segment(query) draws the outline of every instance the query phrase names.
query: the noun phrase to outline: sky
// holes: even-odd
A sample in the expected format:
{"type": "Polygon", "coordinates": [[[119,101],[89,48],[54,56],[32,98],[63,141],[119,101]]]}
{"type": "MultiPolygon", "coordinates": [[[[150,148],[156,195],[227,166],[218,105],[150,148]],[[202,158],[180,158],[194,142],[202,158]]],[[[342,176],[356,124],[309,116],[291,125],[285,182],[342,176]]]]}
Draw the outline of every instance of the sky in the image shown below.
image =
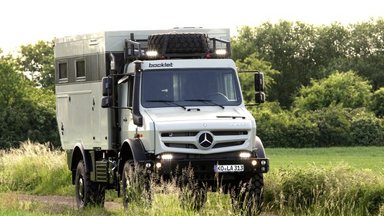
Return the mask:
{"type": "Polygon", "coordinates": [[[368,21],[372,18],[384,17],[384,0],[235,0],[192,0],[188,1],[178,0],[109,0],[105,1],[97,0],[2,0],[0,4],[0,48],[6,53],[17,50],[20,45],[34,44],[39,40],[51,40],[56,37],[104,31],[123,30],[168,29],[180,27],[230,28],[232,36],[236,34],[237,30],[243,26],[257,26],[265,22],[275,23],[281,20],[298,21],[318,25],[326,25],[336,22],[347,25],[353,23],[368,21]]]}

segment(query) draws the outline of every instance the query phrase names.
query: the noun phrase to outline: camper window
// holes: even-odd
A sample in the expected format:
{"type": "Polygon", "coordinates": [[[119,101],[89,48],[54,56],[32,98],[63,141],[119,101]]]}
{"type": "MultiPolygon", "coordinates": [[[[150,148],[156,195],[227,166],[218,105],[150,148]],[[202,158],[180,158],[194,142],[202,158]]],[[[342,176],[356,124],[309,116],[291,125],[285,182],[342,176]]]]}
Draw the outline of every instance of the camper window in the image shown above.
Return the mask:
{"type": "Polygon", "coordinates": [[[58,66],[58,74],[59,72],[58,76],[60,81],[67,81],[68,79],[67,67],[67,63],[65,62],[63,63],[59,63],[58,66]]]}
{"type": "Polygon", "coordinates": [[[85,80],[85,61],[83,60],[77,60],[75,61],[76,75],[76,79],[81,81],[85,80]]]}

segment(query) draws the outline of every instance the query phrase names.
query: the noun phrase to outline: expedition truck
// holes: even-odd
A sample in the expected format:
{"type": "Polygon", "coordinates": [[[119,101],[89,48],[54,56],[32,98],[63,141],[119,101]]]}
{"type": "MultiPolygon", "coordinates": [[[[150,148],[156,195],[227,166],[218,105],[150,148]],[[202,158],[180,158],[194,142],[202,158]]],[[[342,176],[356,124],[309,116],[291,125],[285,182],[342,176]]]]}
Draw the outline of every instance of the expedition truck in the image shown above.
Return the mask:
{"type": "MultiPolygon", "coordinates": [[[[263,185],[263,173],[268,172],[269,164],[261,140],[256,136],[256,121],[245,107],[239,82],[238,74],[234,61],[229,58],[231,50],[229,29],[178,28],[169,30],[112,31],[74,36],[55,39],[54,51],[55,55],[57,120],[62,146],[67,155],[68,167],[72,173],[72,182],[75,186],[77,206],[81,208],[88,205],[104,205],[105,189],[114,189],[123,195],[123,203],[126,208],[132,199],[131,192],[135,187],[142,188],[146,193],[150,193],[150,180],[154,175],[161,179],[178,178],[178,185],[185,185],[189,180],[185,178],[183,170],[188,169],[192,170],[192,176],[196,183],[191,189],[197,198],[193,200],[196,208],[201,207],[206,199],[206,190],[198,190],[204,187],[217,190],[219,186],[225,188],[233,188],[233,199],[239,199],[238,203],[248,205],[251,199],[259,201],[263,185]],[[139,185],[133,183],[134,179],[132,174],[141,168],[139,185]]],[[[255,71],[255,98],[257,102],[264,102],[263,74],[255,71]]]]}

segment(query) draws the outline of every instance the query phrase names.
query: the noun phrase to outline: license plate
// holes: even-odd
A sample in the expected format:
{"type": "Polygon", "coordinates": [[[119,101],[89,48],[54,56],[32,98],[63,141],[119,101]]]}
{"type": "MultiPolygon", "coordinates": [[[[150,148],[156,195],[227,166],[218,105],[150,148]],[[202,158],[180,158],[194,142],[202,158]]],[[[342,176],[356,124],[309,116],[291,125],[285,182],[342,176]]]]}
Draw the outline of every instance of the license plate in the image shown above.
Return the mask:
{"type": "Polygon", "coordinates": [[[244,165],[242,164],[236,164],[234,165],[214,165],[214,171],[218,173],[233,172],[243,172],[244,170],[244,165]]]}

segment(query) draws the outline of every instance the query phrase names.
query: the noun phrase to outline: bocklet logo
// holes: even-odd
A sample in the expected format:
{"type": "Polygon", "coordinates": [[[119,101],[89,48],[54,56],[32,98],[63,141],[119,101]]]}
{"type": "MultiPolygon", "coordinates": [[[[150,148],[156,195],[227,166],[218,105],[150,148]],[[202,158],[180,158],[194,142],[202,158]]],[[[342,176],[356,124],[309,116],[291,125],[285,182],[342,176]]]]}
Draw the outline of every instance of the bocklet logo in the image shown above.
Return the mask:
{"type": "Polygon", "coordinates": [[[173,63],[149,63],[149,68],[164,67],[173,67],[173,63]]]}

